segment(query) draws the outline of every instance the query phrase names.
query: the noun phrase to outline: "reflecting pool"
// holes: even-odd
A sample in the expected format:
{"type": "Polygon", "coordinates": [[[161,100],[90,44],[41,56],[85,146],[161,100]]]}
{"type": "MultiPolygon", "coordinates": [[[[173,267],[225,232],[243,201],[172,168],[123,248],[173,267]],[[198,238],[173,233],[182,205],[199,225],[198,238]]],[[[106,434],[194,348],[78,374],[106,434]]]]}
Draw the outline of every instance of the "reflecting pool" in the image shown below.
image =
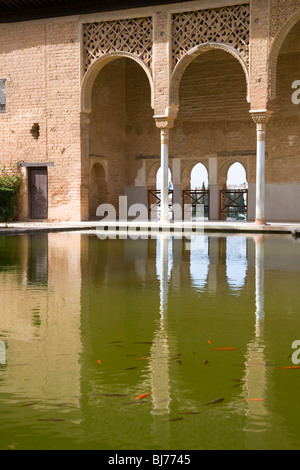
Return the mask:
{"type": "Polygon", "coordinates": [[[294,361],[297,355],[291,344],[300,338],[299,288],[300,284],[300,243],[289,236],[201,235],[180,239],[162,235],[152,238],[101,240],[91,232],[45,233],[0,237],[0,449],[112,449],[125,450],[260,449],[300,449],[299,393],[300,371],[294,361]]]}

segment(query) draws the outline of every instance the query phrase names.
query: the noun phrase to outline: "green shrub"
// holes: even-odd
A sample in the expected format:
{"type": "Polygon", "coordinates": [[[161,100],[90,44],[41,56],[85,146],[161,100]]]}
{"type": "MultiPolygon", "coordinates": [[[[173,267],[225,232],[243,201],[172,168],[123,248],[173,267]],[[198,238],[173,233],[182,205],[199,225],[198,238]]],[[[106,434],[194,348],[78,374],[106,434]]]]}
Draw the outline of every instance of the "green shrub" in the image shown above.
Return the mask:
{"type": "Polygon", "coordinates": [[[9,170],[5,166],[1,168],[0,177],[0,222],[7,222],[15,219],[18,209],[18,200],[21,186],[22,182],[22,177],[12,166],[9,170]]]}

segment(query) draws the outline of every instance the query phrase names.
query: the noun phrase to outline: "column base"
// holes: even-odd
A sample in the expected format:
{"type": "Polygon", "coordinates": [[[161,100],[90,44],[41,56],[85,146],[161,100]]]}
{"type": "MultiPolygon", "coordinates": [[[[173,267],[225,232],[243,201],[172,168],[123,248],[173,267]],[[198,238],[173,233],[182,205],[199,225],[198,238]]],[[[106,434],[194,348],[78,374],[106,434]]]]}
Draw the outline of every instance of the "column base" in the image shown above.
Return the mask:
{"type": "Polygon", "coordinates": [[[256,219],[254,223],[256,225],[263,226],[261,225],[266,225],[266,221],[263,219],[256,219]]]}

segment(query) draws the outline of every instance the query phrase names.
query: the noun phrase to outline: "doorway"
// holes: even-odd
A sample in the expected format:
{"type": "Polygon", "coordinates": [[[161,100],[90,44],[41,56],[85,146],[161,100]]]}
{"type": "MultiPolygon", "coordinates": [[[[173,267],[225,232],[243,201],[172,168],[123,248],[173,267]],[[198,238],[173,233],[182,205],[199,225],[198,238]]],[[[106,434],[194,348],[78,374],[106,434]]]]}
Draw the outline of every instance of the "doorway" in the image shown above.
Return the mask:
{"type": "Polygon", "coordinates": [[[29,195],[29,219],[48,219],[48,178],[47,167],[40,167],[38,168],[29,168],[28,173],[29,195]]]}

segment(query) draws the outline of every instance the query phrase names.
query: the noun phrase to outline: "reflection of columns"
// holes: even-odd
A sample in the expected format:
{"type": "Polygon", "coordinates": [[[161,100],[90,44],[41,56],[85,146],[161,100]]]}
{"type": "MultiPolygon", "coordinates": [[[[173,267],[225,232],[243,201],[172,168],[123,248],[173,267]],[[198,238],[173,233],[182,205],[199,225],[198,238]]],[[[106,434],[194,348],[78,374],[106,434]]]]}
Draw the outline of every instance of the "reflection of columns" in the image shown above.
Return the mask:
{"type": "MultiPolygon", "coordinates": [[[[245,400],[248,400],[246,411],[247,421],[245,431],[247,435],[247,448],[252,449],[257,445],[256,433],[260,430],[264,432],[268,424],[266,420],[267,410],[264,401],[266,395],[268,379],[267,374],[268,370],[265,364],[265,347],[263,335],[264,307],[264,239],[262,236],[254,237],[255,247],[255,334],[253,340],[248,343],[246,357],[246,367],[244,393],[245,400]],[[263,401],[250,401],[254,399],[263,401]]],[[[262,439],[260,447],[264,448],[264,443],[262,439]]]]}
{"type": "Polygon", "coordinates": [[[257,324],[259,327],[259,321],[264,318],[264,240],[262,236],[260,236],[255,238],[255,249],[256,247],[255,256],[255,287],[256,309],[256,314],[257,324]]]}
{"type": "Polygon", "coordinates": [[[153,414],[164,414],[169,413],[170,392],[169,377],[169,352],[168,335],[165,326],[165,315],[167,310],[168,296],[168,278],[169,256],[169,242],[170,238],[167,236],[160,235],[157,239],[160,245],[160,255],[157,261],[160,267],[160,316],[159,327],[155,333],[151,350],[151,380],[153,389],[155,393],[153,396],[153,414]]]}
{"type": "Polygon", "coordinates": [[[265,225],[265,142],[266,126],[267,122],[270,118],[271,112],[267,110],[256,110],[254,111],[250,111],[253,119],[256,124],[257,140],[257,146],[256,179],[256,210],[255,223],[259,225],[265,225]]]}
{"type": "Polygon", "coordinates": [[[160,129],[161,145],[161,221],[169,222],[169,207],[168,200],[169,192],[168,181],[169,159],[169,131],[173,126],[175,120],[164,116],[156,116],[156,126],[160,129]]]}
{"type": "Polygon", "coordinates": [[[0,365],[5,365],[6,363],[6,345],[4,341],[0,340],[0,365]]]}
{"type": "Polygon", "coordinates": [[[162,316],[166,313],[168,296],[168,280],[169,252],[168,254],[169,248],[169,236],[159,236],[160,246],[160,313],[162,316]]]}

